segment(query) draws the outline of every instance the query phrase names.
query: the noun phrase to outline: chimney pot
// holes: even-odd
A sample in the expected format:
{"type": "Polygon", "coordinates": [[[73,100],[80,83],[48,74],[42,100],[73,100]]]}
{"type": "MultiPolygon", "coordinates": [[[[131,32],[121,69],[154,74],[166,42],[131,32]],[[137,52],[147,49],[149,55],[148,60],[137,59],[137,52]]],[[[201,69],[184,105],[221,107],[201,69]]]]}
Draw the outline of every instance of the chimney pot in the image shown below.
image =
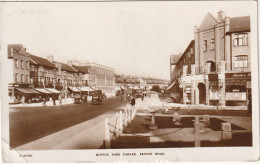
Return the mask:
{"type": "Polygon", "coordinates": [[[52,64],[53,62],[53,57],[54,56],[51,55],[47,56],[47,60],[49,60],[52,64]]]}
{"type": "Polygon", "coordinates": [[[218,12],[218,19],[223,20],[225,19],[225,12],[221,10],[218,12]]]}

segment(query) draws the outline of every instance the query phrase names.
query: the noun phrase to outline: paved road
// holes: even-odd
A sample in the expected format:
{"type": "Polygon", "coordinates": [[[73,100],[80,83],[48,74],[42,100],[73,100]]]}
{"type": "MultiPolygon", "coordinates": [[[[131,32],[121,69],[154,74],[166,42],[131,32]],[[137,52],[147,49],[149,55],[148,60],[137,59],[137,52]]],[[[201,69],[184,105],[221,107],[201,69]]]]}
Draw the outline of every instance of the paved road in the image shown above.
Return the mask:
{"type": "Polygon", "coordinates": [[[90,103],[86,104],[73,104],[60,106],[50,107],[11,107],[12,110],[15,109],[15,111],[11,111],[9,116],[10,118],[10,146],[13,148],[35,140],[56,132],[72,126],[91,119],[103,114],[109,111],[116,112],[116,109],[121,106],[124,102],[121,102],[119,97],[111,98],[105,99],[101,105],[91,105],[90,103]]]}

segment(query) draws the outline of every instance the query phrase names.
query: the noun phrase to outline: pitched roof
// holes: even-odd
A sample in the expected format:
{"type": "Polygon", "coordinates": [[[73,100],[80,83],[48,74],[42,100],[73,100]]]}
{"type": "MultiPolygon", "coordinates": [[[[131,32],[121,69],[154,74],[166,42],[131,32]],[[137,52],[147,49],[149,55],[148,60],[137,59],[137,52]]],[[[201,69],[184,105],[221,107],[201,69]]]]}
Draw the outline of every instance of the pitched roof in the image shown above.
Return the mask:
{"type": "Polygon", "coordinates": [[[90,66],[79,66],[73,65],[71,66],[79,72],[85,73],[89,73],[88,68],[89,70],[90,66]]]}
{"type": "Polygon", "coordinates": [[[236,17],[230,18],[230,28],[229,33],[231,32],[235,32],[250,31],[250,16],[244,16],[242,17],[236,17]]]}
{"type": "Polygon", "coordinates": [[[178,61],[181,56],[182,55],[176,54],[178,55],[171,55],[170,58],[171,58],[170,61],[171,64],[177,64],[178,61]]]}
{"type": "Polygon", "coordinates": [[[210,13],[207,13],[207,14],[204,18],[199,27],[200,29],[204,30],[213,28],[213,27],[219,23],[221,22],[210,13]]]}
{"type": "Polygon", "coordinates": [[[22,55],[27,55],[26,48],[24,48],[22,44],[9,44],[8,47],[8,55],[11,55],[11,47],[13,49],[13,53],[19,54],[22,55]]]}
{"type": "Polygon", "coordinates": [[[59,63],[61,66],[61,70],[72,72],[78,72],[76,70],[67,64],[59,62],[55,62],[55,63],[59,63]]]}
{"type": "Polygon", "coordinates": [[[19,50],[22,46],[22,44],[9,44],[8,46],[8,50],[12,48],[13,48],[14,52],[18,52],[19,50]]]}
{"type": "Polygon", "coordinates": [[[31,63],[40,65],[49,67],[53,68],[57,68],[54,66],[56,65],[52,63],[48,60],[44,58],[40,57],[30,54],[29,53],[29,57],[31,61],[30,60],[31,63]]]}

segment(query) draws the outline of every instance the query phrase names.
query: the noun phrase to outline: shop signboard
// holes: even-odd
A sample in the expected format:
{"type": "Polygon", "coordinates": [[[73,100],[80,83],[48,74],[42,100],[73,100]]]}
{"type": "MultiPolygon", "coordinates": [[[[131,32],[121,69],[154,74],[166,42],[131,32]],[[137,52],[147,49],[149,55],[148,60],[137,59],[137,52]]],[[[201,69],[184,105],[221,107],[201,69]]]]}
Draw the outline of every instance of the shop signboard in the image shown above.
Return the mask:
{"type": "Polygon", "coordinates": [[[209,81],[217,81],[218,79],[218,74],[209,74],[208,77],[209,81]]]}
{"type": "Polygon", "coordinates": [[[226,79],[249,79],[250,81],[251,77],[251,72],[248,72],[244,73],[226,73],[225,76],[226,79]]]}

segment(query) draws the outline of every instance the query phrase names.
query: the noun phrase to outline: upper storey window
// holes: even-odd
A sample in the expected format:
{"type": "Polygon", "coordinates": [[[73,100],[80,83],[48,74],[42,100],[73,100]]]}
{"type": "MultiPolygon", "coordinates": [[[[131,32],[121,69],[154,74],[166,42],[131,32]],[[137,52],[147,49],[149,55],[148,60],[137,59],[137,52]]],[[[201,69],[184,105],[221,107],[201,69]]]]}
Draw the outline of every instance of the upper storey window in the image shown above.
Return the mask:
{"type": "Polygon", "coordinates": [[[210,43],[210,50],[214,50],[215,48],[215,42],[214,38],[211,38],[210,43]]]}
{"type": "Polygon", "coordinates": [[[248,67],[248,56],[246,55],[237,55],[239,56],[235,56],[235,67],[238,68],[244,68],[248,67]]]}
{"type": "Polygon", "coordinates": [[[207,51],[207,40],[204,40],[203,43],[203,51],[207,51]]]}
{"type": "Polygon", "coordinates": [[[234,46],[244,46],[248,45],[248,34],[235,34],[234,37],[234,46]]]}

